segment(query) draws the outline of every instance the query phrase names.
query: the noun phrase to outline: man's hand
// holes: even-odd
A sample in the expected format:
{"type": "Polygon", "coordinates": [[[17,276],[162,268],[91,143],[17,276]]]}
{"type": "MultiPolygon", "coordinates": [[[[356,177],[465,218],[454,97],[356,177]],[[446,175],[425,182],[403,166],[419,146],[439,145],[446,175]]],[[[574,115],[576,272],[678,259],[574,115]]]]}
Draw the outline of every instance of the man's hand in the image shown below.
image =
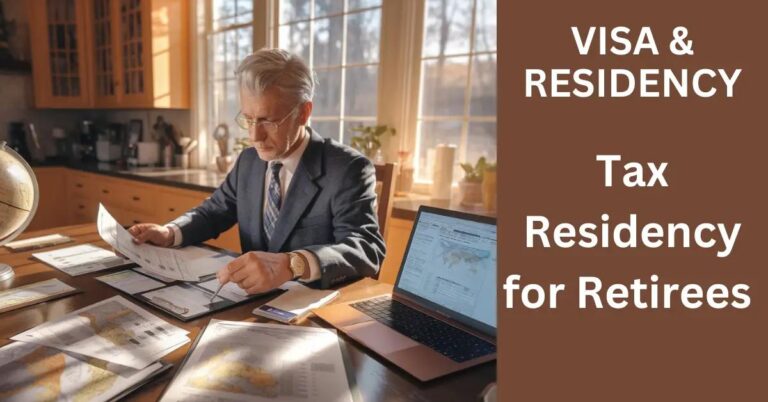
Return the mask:
{"type": "Polygon", "coordinates": [[[139,244],[148,243],[163,247],[171,247],[174,243],[174,231],[165,226],[149,223],[142,223],[130,227],[128,231],[133,237],[135,244],[139,244]]]}
{"type": "Polygon", "coordinates": [[[220,283],[225,284],[228,282],[233,282],[250,294],[254,294],[263,293],[274,289],[293,278],[293,273],[289,267],[289,258],[287,254],[283,253],[272,253],[257,251],[253,251],[242,255],[229,263],[216,274],[220,283]]]}

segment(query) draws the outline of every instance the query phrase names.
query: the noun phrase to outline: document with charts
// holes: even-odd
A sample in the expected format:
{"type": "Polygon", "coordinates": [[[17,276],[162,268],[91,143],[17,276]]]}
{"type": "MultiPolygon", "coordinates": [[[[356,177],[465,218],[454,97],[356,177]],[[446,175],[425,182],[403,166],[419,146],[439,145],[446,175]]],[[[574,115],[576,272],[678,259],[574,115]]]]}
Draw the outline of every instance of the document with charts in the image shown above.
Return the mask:
{"type": "Polygon", "coordinates": [[[63,402],[73,401],[102,402],[113,400],[125,392],[143,383],[169,367],[162,363],[155,363],[141,370],[128,369],[95,359],[77,357],[52,348],[30,343],[15,342],[0,348],[0,370],[3,374],[0,378],[0,400],[7,402],[34,402],[38,401],[63,402]]]}
{"type": "Polygon", "coordinates": [[[189,341],[188,332],[170,324],[135,305],[119,295],[72,312],[52,321],[46,322],[11,338],[13,340],[38,344],[85,356],[91,357],[136,369],[143,369],[189,341]]]}
{"type": "Polygon", "coordinates": [[[102,204],[100,203],[97,220],[97,225],[100,236],[115,249],[146,270],[166,278],[185,281],[200,281],[204,278],[214,274],[236,257],[207,248],[192,246],[179,249],[164,248],[148,244],[134,245],[131,234],[117,222],[102,204]]]}
{"type": "Polygon", "coordinates": [[[352,398],[337,334],[334,330],[269,324],[211,320],[164,395],[161,401],[230,401],[351,402],[352,398]]]}
{"type": "Polygon", "coordinates": [[[74,246],[63,248],[45,252],[35,253],[31,256],[47,264],[72,276],[76,276],[133,264],[130,260],[118,256],[112,251],[101,248],[91,244],[82,244],[74,246]]]}

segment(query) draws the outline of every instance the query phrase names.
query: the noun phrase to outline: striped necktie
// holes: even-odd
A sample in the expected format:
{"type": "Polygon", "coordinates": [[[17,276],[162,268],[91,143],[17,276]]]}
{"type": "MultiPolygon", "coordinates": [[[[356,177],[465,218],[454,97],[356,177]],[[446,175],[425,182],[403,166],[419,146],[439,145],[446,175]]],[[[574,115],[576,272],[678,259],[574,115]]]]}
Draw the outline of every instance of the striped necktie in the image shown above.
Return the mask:
{"type": "Polygon", "coordinates": [[[270,240],[276,224],[281,206],[281,188],[279,173],[283,165],[279,162],[276,162],[271,165],[271,172],[272,176],[270,182],[268,190],[268,197],[264,217],[264,230],[268,241],[270,240]]]}

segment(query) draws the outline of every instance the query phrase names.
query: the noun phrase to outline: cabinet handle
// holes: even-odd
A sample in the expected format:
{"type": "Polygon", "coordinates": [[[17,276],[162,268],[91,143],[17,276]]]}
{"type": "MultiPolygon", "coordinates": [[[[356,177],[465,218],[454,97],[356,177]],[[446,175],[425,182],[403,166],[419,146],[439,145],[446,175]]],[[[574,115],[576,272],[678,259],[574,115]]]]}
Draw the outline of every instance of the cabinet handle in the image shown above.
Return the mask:
{"type": "Polygon", "coordinates": [[[79,183],[77,183],[74,185],[78,188],[83,188],[83,184],[79,183]]]}
{"type": "Polygon", "coordinates": [[[134,196],[132,197],[133,201],[140,201],[140,197],[136,196],[134,196]]]}
{"type": "Polygon", "coordinates": [[[133,222],[134,224],[138,224],[141,222],[139,220],[135,220],[134,218],[133,222]]]}
{"type": "Polygon", "coordinates": [[[85,208],[85,206],[81,204],[82,205],[78,205],[78,209],[82,209],[81,210],[85,208]]]}
{"type": "Polygon", "coordinates": [[[105,194],[109,194],[109,190],[103,189],[102,188],[102,193],[105,194]]]}
{"type": "Polygon", "coordinates": [[[169,208],[169,212],[175,212],[175,208],[171,207],[169,208]]]}

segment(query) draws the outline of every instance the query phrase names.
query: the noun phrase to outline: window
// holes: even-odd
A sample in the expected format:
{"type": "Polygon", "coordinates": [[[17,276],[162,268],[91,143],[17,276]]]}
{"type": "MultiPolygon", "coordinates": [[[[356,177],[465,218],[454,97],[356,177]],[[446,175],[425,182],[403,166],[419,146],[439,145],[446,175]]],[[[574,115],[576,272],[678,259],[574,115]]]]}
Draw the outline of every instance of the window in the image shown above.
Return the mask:
{"type": "MultiPolygon", "coordinates": [[[[455,144],[457,148],[456,160],[474,164],[479,157],[484,156],[489,160],[496,161],[496,0],[427,0],[425,7],[424,33],[421,60],[420,94],[415,143],[415,176],[418,181],[425,182],[431,181],[434,149],[438,144],[455,144]]],[[[460,169],[454,169],[455,181],[461,177],[460,169]]]]}
{"type": "MultiPolygon", "coordinates": [[[[387,124],[398,129],[397,137],[386,138],[383,150],[388,161],[397,161],[399,150],[411,151],[417,184],[430,182],[432,160],[436,145],[445,143],[457,145],[456,162],[475,162],[481,155],[490,160],[496,160],[496,57],[496,0],[201,0],[205,5],[205,73],[200,75],[199,89],[204,91],[206,104],[200,108],[201,118],[208,137],[219,123],[227,123],[232,137],[248,135],[232,121],[239,109],[238,90],[234,71],[239,62],[254,49],[269,46],[284,48],[304,58],[315,71],[317,81],[311,125],[322,135],[348,144],[352,135],[351,128],[357,125],[387,124]]],[[[205,143],[210,164],[216,152],[214,142],[205,143]]],[[[461,169],[455,166],[455,181],[461,178],[461,169]]]]}
{"type": "MultiPolygon", "coordinates": [[[[239,93],[235,73],[236,68],[242,59],[253,51],[253,0],[212,0],[210,4],[210,18],[208,22],[207,37],[208,46],[207,59],[208,64],[207,69],[208,74],[207,87],[208,100],[207,115],[207,128],[211,133],[218,124],[224,123],[229,127],[230,135],[236,137],[247,136],[247,131],[239,128],[234,122],[234,118],[239,110],[239,93]]],[[[209,146],[207,152],[209,161],[213,159],[217,150],[214,146],[209,146]]]]}
{"type": "Polygon", "coordinates": [[[278,23],[276,28],[277,45],[303,57],[314,69],[317,81],[312,117],[310,125],[323,136],[333,138],[349,144],[350,128],[361,124],[372,125],[376,123],[377,117],[379,63],[379,46],[381,27],[381,0],[279,0],[278,23]]]}

